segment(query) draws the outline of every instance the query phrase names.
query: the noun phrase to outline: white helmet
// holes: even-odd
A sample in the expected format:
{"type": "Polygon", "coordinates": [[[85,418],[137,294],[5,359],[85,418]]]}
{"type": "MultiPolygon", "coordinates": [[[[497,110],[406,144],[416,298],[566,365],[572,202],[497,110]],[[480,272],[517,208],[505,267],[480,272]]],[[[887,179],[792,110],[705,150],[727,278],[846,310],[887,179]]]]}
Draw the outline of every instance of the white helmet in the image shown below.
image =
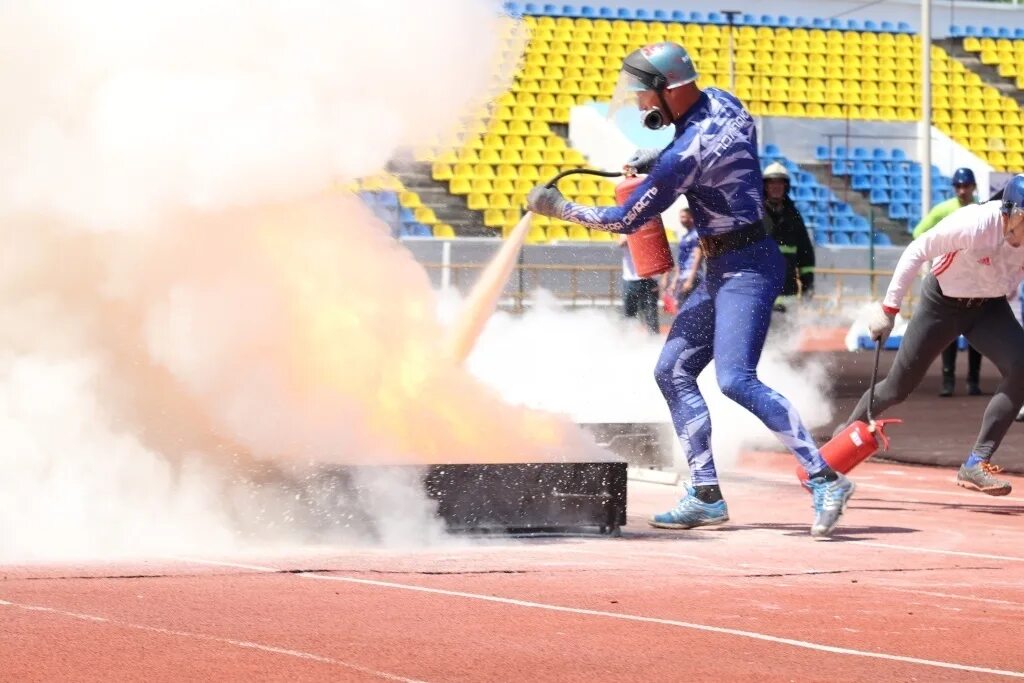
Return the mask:
{"type": "Polygon", "coordinates": [[[789,181],[790,177],[789,173],[785,166],[778,162],[774,162],[765,168],[763,172],[763,177],[765,180],[774,179],[783,179],[789,181]]]}

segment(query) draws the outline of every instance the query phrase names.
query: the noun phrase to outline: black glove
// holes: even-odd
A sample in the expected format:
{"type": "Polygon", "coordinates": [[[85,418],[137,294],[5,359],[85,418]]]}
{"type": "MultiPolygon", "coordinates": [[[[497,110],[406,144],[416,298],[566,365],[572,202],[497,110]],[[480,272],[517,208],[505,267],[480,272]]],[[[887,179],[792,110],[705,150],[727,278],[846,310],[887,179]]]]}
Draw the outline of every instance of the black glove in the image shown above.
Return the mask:
{"type": "Polygon", "coordinates": [[[625,167],[635,170],[637,174],[647,174],[658,159],[662,150],[654,148],[648,148],[646,149],[638,149],[627,161],[625,167]]]}
{"type": "Polygon", "coordinates": [[[566,203],[566,200],[560,191],[555,187],[538,186],[529,192],[526,200],[528,209],[533,212],[542,215],[552,217],[561,218],[563,208],[566,203]]]}
{"type": "Polygon", "coordinates": [[[813,295],[814,285],[814,272],[808,272],[800,275],[801,291],[801,297],[809,298],[813,295]]]}

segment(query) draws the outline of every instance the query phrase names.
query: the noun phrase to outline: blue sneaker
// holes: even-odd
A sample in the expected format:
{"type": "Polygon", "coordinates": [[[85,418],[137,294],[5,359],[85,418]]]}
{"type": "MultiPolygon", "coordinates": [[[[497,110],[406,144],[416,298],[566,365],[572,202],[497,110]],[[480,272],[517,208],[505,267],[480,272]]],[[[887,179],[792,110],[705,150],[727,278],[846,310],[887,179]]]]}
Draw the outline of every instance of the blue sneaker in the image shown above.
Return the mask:
{"type": "Polygon", "coordinates": [[[729,520],[727,507],[723,499],[712,504],[703,502],[696,497],[694,488],[689,487],[686,494],[673,509],[665,513],[656,515],[649,520],[649,524],[654,527],[672,529],[687,529],[702,526],[719,525],[729,520]]]}
{"type": "Polygon", "coordinates": [[[839,473],[838,478],[831,482],[826,480],[822,477],[811,479],[807,482],[813,496],[813,507],[815,511],[815,518],[811,530],[811,535],[817,537],[826,537],[830,535],[836,526],[856,488],[854,483],[839,473]]]}

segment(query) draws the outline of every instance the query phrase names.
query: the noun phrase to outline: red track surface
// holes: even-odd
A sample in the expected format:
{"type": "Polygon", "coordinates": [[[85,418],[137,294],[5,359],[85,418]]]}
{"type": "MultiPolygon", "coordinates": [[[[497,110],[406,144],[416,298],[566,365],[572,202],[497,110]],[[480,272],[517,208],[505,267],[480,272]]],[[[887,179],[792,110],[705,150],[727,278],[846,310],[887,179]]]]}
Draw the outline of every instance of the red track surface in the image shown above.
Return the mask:
{"type": "Polygon", "coordinates": [[[425,550],[308,549],[295,553],[226,558],[169,558],[130,565],[0,567],[0,671],[4,680],[380,680],[473,681],[551,680],[892,681],[985,680],[1024,675],[1021,629],[1024,613],[1024,479],[1015,479],[1019,494],[998,500],[953,487],[951,471],[869,463],[854,472],[860,487],[839,534],[831,541],[814,541],[807,535],[810,498],[795,486],[789,457],[766,455],[749,458],[722,484],[730,505],[732,526],[704,531],[654,532],[642,518],[671,505],[678,494],[675,487],[633,482],[630,491],[630,523],[623,538],[574,537],[466,542],[425,550]]]}

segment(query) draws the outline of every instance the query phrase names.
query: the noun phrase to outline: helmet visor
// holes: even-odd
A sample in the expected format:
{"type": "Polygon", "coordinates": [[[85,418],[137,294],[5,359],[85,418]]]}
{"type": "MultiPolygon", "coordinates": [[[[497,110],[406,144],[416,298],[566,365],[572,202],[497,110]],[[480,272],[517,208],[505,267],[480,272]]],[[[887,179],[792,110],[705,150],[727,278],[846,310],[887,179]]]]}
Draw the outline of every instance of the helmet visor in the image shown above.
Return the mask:
{"type": "Polygon", "coordinates": [[[634,121],[639,118],[639,107],[638,94],[652,89],[649,85],[636,76],[626,71],[621,71],[608,108],[608,119],[622,129],[621,116],[631,116],[634,121]]]}

